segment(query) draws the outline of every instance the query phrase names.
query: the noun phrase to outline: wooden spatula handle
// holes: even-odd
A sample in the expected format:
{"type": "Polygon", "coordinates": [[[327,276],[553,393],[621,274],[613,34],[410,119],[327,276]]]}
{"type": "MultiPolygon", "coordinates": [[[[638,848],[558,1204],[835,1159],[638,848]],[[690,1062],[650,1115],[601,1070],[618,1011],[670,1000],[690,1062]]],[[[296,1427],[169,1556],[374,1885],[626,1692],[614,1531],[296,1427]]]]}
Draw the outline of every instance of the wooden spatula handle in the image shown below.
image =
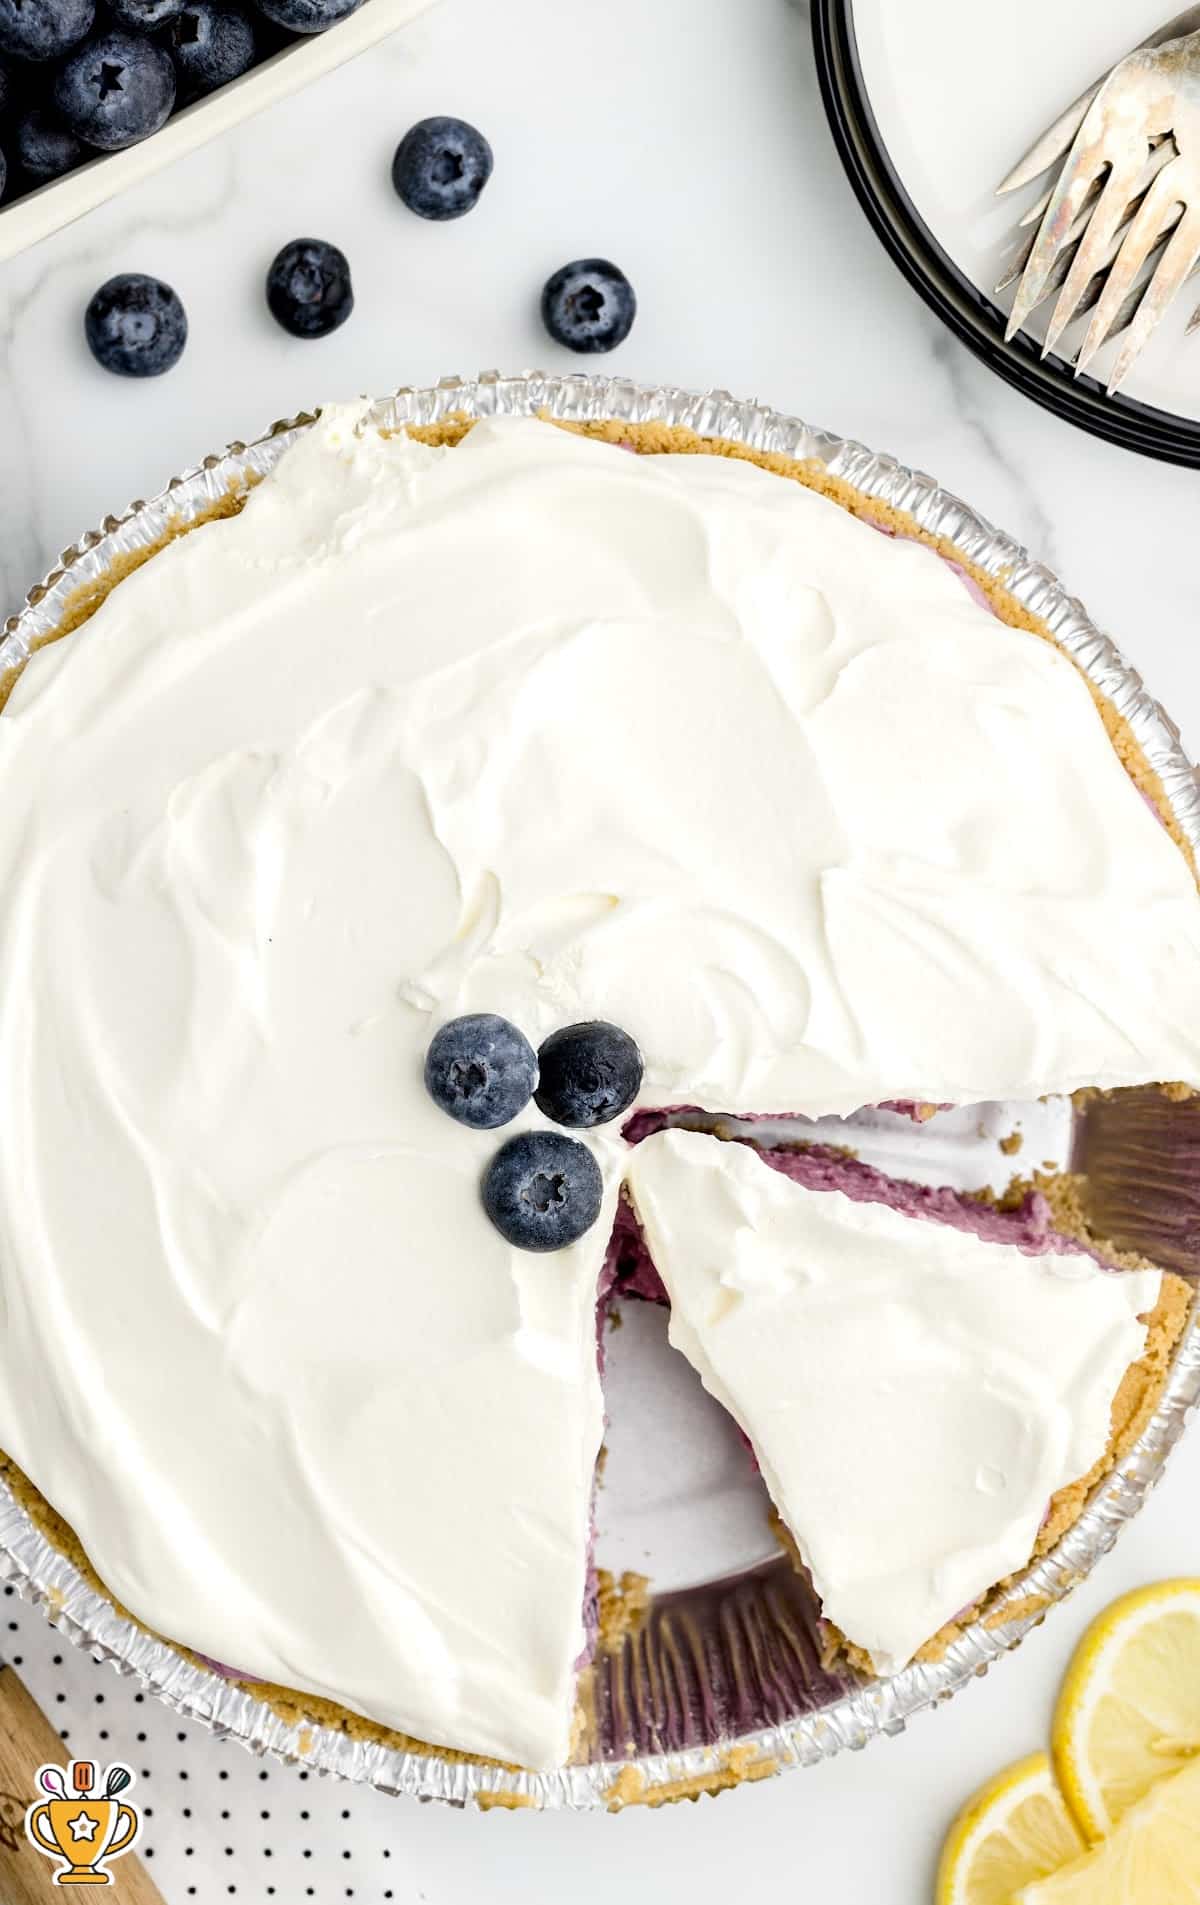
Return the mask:
{"type": "MultiPolygon", "coordinates": [[[[42,1796],[35,1783],[39,1766],[52,1762],[66,1765],[66,1748],[11,1666],[0,1666],[0,1898],[4,1905],[52,1905],[52,1901],[71,1896],[53,1885],[55,1863],[35,1849],[25,1837],[24,1818],[28,1805],[42,1796]]],[[[137,1855],[131,1853],[114,1859],[111,1869],[112,1883],[106,1888],[93,1887],[93,1896],[113,1900],[115,1905],[166,1905],[137,1855]]]]}

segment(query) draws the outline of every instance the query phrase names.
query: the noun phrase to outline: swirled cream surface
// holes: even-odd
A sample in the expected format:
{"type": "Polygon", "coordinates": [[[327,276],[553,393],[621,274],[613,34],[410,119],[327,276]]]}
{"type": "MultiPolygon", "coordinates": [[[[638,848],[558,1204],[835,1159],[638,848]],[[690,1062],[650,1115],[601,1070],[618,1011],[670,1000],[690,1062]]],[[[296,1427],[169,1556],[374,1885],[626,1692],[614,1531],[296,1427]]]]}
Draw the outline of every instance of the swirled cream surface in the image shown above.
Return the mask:
{"type": "Polygon", "coordinates": [[[1089,1473],[1107,1449],[1113,1398],[1129,1365],[1141,1356],[1162,1280],[1159,1271],[1111,1272],[1078,1251],[1037,1254],[834,1191],[814,1191],[767,1168],[750,1149],[672,1130],[645,1140],[630,1163],[630,1191],[652,1255],[671,1299],[670,1338],[750,1439],[774,1503],[803,1555],[825,1614],[886,1673],[900,1668],[956,1613],[1029,1561],[1050,1496],[1089,1473]]]}
{"type": "Polygon", "coordinates": [[[567,1754],[602,1403],[595,1366],[593,1292],[625,1158],[614,1129],[589,1136],[608,1187],[602,1222],[568,1253],[514,1254],[487,1225],[476,1189],[494,1142],[448,1121],[424,1096],[421,1057],[437,1023],[467,1009],[505,1012],[533,1039],[581,1017],[616,1020],[646,1053],[644,1104],[697,1103],[728,1111],[839,1112],[890,1097],[958,1101],[1200,1075],[1200,906],[1186,865],[1116,762],[1082,680],[1048,644],[999,626],[931,553],[879,537],[827,501],[755,468],[706,456],[640,459],[527,420],[483,422],[452,452],[358,432],[359,412],[334,410],[290,449],[236,518],[197,528],[122,583],[85,627],[32,658],[0,723],[0,1441],[73,1525],[105,1582],[147,1624],[247,1672],[332,1698],[419,1737],[546,1767],[567,1754]]]}

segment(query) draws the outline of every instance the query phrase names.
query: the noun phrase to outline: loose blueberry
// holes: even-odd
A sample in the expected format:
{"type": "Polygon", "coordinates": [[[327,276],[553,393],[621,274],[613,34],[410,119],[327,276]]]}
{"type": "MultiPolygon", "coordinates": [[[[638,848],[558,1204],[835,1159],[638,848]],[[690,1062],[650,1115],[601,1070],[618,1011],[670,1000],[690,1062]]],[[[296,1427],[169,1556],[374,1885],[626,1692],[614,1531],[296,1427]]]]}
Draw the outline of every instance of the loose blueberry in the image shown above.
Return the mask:
{"type": "Polygon", "coordinates": [[[636,299],[632,286],[622,272],[608,261],[593,258],[575,261],[561,268],[548,279],[542,291],[541,311],[544,324],[551,337],[576,353],[595,354],[612,350],[628,336],[636,314],[636,299]]]}
{"type": "Polygon", "coordinates": [[[571,1127],[590,1127],[607,1122],[623,1113],[633,1103],[642,1082],[643,1060],[634,1039],[615,1025],[597,1020],[566,1027],[552,1034],[542,1045],[538,1054],[540,1080],[535,1096],[539,1108],[554,1122],[571,1127]]]}
{"type": "Polygon", "coordinates": [[[561,1134],[541,1131],[519,1134],[504,1143],[491,1162],[483,1178],[482,1193],[486,1213],[507,1241],[519,1248],[535,1251],[554,1251],[573,1243],[589,1229],[599,1214],[603,1188],[600,1170],[586,1146],[561,1134]]]}
{"type": "Polygon", "coordinates": [[[108,13],[117,24],[138,33],[154,33],[167,26],[182,12],[187,0],[108,0],[108,13]]]}
{"type": "Polygon", "coordinates": [[[189,0],[170,27],[168,39],[176,70],[180,99],[191,100],[202,96],[244,73],[254,62],[258,53],[255,30],[251,19],[236,6],[220,4],[213,0],[189,0]]]}
{"type": "Polygon", "coordinates": [[[424,1076],[427,1089],[439,1107],[461,1123],[477,1129],[493,1129],[509,1122],[529,1102],[538,1080],[537,1058],[531,1044],[513,1024],[496,1014],[472,1014],[449,1021],[435,1034],[426,1056],[424,1076]]]}
{"type": "Polygon", "coordinates": [[[39,184],[61,176],[82,162],[85,156],[85,149],[78,139],[42,108],[34,106],[19,120],[14,129],[12,148],[15,162],[29,184],[39,184]]]}
{"type": "Polygon", "coordinates": [[[90,300],[85,317],[85,334],[93,355],[103,368],[120,375],[139,378],[159,375],[170,369],[182,354],[188,334],[185,310],[175,291],[163,282],[141,274],[122,274],[107,281],[90,300]]]}
{"type": "Polygon", "coordinates": [[[270,20],[292,32],[302,34],[319,34],[357,10],[363,0],[257,0],[259,10],[270,20]]]}
{"type": "Polygon", "coordinates": [[[353,310],[354,298],[348,261],[338,248],[324,241],[306,238],[292,241],[278,253],[268,272],[266,290],[269,309],[283,328],[299,338],[323,337],[343,324],[353,310]]]}
{"type": "Polygon", "coordinates": [[[485,137],[468,123],[452,117],[436,116],[420,121],[408,131],[395,151],[391,175],[396,193],[410,210],[427,220],[444,221],[460,217],[474,208],[493,170],[493,152],[485,137]]]}
{"type": "Polygon", "coordinates": [[[53,89],[53,104],[71,131],[88,144],[109,152],[123,148],[157,131],[171,114],[176,90],[174,69],[167,52],[147,40],[138,38],[122,28],[96,35],[70,56],[58,72],[53,89]]]}
{"type": "Polygon", "coordinates": [[[42,61],[58,58],[84,39],[92,27],[95,10],[94,0],[0,0],[0,51],[20,59],[42,61]]]}

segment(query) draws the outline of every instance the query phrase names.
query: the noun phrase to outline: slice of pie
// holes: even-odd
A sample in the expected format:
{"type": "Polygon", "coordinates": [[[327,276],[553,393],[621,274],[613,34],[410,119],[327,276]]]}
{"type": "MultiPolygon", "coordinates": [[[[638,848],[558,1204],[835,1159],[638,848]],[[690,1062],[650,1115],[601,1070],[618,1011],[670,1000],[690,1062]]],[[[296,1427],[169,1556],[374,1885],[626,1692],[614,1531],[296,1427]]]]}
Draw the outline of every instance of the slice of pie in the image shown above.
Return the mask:
{"type": "Polygon", "coordinates": [[[1116,1404],[1128,1371],[1146,1356],[1148,1332],[1173,1338],[1187,1305],[1187,1286],[1157,1270],[1106,1265],[1080,1243],[1050,1230],[1033,1239],[1019,1217],[941,1198],[909,1200],[876,1176],[794,1155],[782,1171],[750,1148],[675,1129],[652,1136],[636,1149],[627,1178],[631,1199],[670,1306],[670,1339],[746,1433],[782,1521],[795,1542],[828,1618],[879,1673],[897,1670],[989,1588],[1028,1562],[1057,1495],[1100,1472],[1126,1422],[1135,1391],[1116,1404]]]}

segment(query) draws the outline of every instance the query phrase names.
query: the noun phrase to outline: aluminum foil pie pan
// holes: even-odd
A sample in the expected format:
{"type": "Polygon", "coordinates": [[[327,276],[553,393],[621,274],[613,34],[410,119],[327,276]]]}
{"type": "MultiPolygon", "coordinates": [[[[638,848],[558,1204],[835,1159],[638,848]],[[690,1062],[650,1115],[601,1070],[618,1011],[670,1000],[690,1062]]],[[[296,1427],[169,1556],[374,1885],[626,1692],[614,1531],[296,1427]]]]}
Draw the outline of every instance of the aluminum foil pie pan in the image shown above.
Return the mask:
{"type": "MultiPolygon", "coordinates": [[[[783,1554],[656,1595],[643,1622],[597,1664],[591,1756],[552,1773],[527,1773],[353,1736],[333,1726],[286,1718],[246,1685],[233,1683],[122,1617],[47,1538],[12,1494],[0,1486],[0,1576],[38,1604],[73,1641],[133,1676],[167,1705],[250,1749],[388,1791],[450,1802],[595,1809],[707,1790],[806,1764],[903,1729],[910,1716],[947,1698],[1013,1646],[1092,1569],[1141,1506],[1200,1400],[1200,1303],[1194,1308],[1153,1421],[1054,1549],[1017,1578],[935,1663],[916,1663],[888,1679],[866,1680],[824,1664],[810,1591],[783,1554]]],[[[923,529],[948,539],[1040,617],[1130,724],[1192,849],[1200,856],[1200,786],[1173,724],[1146,692],[1138,676],[1045,567],[928,477],[859,445],[720,390],[701,395],[605,377],[485,374],[474,380],[447,379],[432,389],[403,389],[374,405],[370,419],[383,427],[432,423],[448,415],[533,414],[575,419],[657,420],[793,457],[817,459],[860,491],[912,516],[923,529]]],[[[0,678],[63,620],[72,598],[173,528],[209,512],[232,489],[269,470],[311,417],[299,417],[209,458],[69,548],[0,634],[0,678]]]]}

